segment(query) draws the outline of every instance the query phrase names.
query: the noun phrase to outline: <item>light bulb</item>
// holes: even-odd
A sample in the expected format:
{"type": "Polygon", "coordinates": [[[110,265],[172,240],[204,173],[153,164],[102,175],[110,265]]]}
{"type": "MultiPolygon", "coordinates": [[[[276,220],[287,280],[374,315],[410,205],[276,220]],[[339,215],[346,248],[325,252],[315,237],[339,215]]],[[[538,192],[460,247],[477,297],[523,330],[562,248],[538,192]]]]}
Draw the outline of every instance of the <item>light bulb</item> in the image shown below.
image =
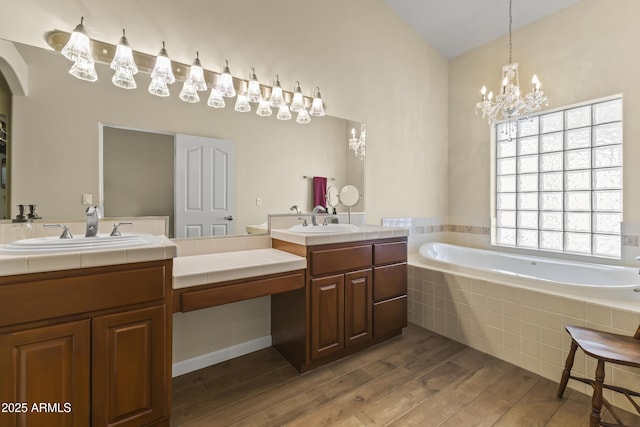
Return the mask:
{"type": "Polygon", "coordinates": [[[138,69],[133,56],[132,50],[125,35],[125,31],[123,28],[123,34],[116,48],[115,54],[110,64],[110,68],[115,71],[112,79],[113,85],[126,89],[133,89],[137,87],[133,75],[137,73],[138,69]]]}
{"type": "Polygon", "coordinates": [[[305,124],[310,123],[311,119],[308,112],[305,108],[303,108],[298,111],[297,119],[296,117],[296,122],[300,124],[305,124]]]}
{"type": "Polygon", "coordinates": [[[81,22],[74,29],[68,41],[61,51],[61,54],[68,59],[74,62],[83,61],[86,63],[94,62],[91,50],[90,41],[83,24],[83,17],[81,17],[81,22]]]}
{"type": "Polygon", "coordinates": [[[279,81],[279,77],[280,76],[276,75],[276,79],[273,85],[270,100],[270,106],[276,108],[280,107],[284,102],[283,96],[283,92],[279,81]]]}
{"type": "Polygon", "coordinates": [[[312,102],[312,104],[309,110],[309,115],[320,117],[325,116],[325,112],[322,98],[318,87],[316,87],[316,93],[312,102]]]}
{"type": "Polygon", "coordinates": [[[210,95],[207,102],[207,105],[214,108],[224,108],[225,106],[225,102],[217,86],[214,86],[211,90],[210,95]]]}
{"type": "Polygon", "coordinates": [[[271,109],[269,101],[265,100],[266,99],[261,99],[259,103],[258,107],[256,111],[256,114],[263,117],[267,117],[272,115],[272,109],[271,109]]]}
{"type": "Polygon", "coordinates": [[[175,82],[175,77],[171,67],[171,61],[168,56],[167,52],[165,48],[165,43],[166,42],[162,41],[163,46],[157,56],[156,61],[154,68],[151,73],[151,78],[153,79],[160,80],[166,84],[170,84],[175,82]]]}
{"type": "Polygon", "coordinates": [[[252,72],[250,75],[247,94],[249,102],[254,103],[259,103],[262,98],[260,88],[260,84],[255,73],[255,71],[252,67],[252,72]]]}
{"type": "Polygon", "coordinates": [[[486,86],[483,85],[481,89],[481,94],[484,96],[486,93],[486,86]]]}
{"type": "Polygon", "coordinates": [[[277,116],[276,116],[278,120],[290,120],[292,117],[289,107],[286,103],[282,103],[278,111],[277,116]]]}
{"type": "Polygon", "coordinates": [[[230,73],[228,65],[228,61],[225,61],[226,64],[223,70],[223,72],[220,76],[219,83],[219,88],[220,92],[223,97],[231,98],[237,95],[233,83],[233,78],[230,73]]]}
{"type": "Polygon", "coordinates": [[[304,98],[298,81],[296,81],[296,87],[294,88],[294,92],[292,101],[290,107],[291,112],[297,112],[304,108],[304,98]]]}
{"type": "Polygon", "coordinates": [[[236,103],[234,107],[234,110],[240,112],[248,112],[252,109],[249,103],[248,98],[246,94],[240,94],[240,92],[237,96],[236,103]]]}
{"type": "Polygon", "coordinates": [[[492,91],[490,91],[488,95],[488,100],[491,101],[494,95],[492,91]]]}

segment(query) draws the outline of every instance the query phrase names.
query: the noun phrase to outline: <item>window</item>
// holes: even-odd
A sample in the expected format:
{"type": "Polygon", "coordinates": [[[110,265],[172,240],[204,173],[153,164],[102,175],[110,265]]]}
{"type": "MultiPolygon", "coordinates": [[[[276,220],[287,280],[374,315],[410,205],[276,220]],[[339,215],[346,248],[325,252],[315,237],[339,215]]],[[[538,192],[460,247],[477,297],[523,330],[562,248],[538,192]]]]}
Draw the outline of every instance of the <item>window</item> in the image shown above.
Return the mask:
{"type": "Polygon", "coordinates": [[[622,218],[622,99],[618,97],[521,119],[516,122],[503,122],[495,125],[496,138],[495,215],[496,230],[493,243],[498,245],[619,258],[621,251],[620,225],[622,218]]]}

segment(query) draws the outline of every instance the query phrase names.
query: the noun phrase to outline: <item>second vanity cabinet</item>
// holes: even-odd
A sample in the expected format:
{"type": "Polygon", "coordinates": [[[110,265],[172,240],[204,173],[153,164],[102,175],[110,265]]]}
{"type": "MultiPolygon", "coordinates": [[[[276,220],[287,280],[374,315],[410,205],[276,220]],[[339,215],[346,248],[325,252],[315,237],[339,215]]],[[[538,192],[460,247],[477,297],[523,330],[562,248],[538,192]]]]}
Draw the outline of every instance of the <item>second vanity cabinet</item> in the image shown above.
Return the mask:
{"type": "Polygon", "coordinates": [[[114,266],[0,277],[0,401],[7,405],[0,414],[0,426],[113,426],[168,425],[170,410],[171,364],[171,312],[170,308],[172,260],[165,260],[114,266]]]}
{"type": "Polygon", "coordinates": [[[272,334],[274,346],[300,371],[305,371],[364,348],[384,339],[400,334],[407,321],[406,291],[407,287],[407,248],[406,237],[308,246],[303,246],[277,240],[271,241],[274,248],[291,252],[307,258],[307,271],[306,288],[295,294],[272,296],[272,334]],[[294,305],[303,306],[305,310],[290,310],[294,305]]]}

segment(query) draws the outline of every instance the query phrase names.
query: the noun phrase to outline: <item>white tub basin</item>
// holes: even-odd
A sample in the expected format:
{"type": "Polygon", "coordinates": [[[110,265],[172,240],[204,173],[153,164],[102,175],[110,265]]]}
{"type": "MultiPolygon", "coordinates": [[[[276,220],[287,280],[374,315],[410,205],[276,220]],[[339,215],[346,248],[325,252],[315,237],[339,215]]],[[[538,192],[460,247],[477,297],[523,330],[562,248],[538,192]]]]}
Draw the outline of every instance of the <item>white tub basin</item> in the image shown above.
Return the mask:
{"type": "Polygon", "coordinates": [[[25,239],[16,241],[0,246],[0,254],[11,255],[47,254],[69,252],[88,251],[106,249],[121,249],[151,245],[160,242],[160,238],[151,234],[141,233],[124,233],[120,236],[112,236],[105,234],[94,237],[75,236],[69,239],[61,239],[57,236],[25,239]]]}
{"type": "Polygon", "coordinates": [[[307,226],[303,226],[302,224],[298,224],[289,228],[288,230],[293,232],[302,233],[311,233],[315,234],[320,233],[347,233],[352,232],[359,231],[358,227],[352,224],[335,224],[319,225],[315,226],[311,225],[307,226]]]}

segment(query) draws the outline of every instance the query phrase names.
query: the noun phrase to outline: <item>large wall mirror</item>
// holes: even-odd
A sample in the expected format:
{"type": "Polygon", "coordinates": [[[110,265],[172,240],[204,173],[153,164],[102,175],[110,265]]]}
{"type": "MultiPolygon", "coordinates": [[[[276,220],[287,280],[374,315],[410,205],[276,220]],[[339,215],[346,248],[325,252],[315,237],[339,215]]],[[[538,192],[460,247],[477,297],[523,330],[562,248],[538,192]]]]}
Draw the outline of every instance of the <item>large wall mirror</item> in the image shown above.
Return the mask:
{"type": "MultiPolygon", "coordinates": [[[[313,118],[310,124],[300,125],[293,120],[284,122],[272,117],[259,117],[255,112],[241,113],[234,111],[232,101],[223,109],[212,109],[206,105],[206,96],[198,104],[188,104],[178,99],[179,84],[171,85],[171,97],[159,98],[147,93],[149,75],[136,76],[139,88],[129,91],[112,86],[109,65],[97,64],[98,81],[90,83],[77,80],[68,74],[69,62],[58,53],[46,49],[14,43],[15,47],[29,68],[29,86],[35,88],[25,97],[14,97],[13,106],[15,157],[7,157],[8,167],[18,179],[8,183],[17,196],[11,203],[37,203],[40,214],[48,221],[82,219],[85,207],[80,202],[84,193],[93,193],[93,204],[102,204],[107,216],[171,215],[175,210],[171,185],[175,185],[175,175],[170,169],[175,163],[173,142],[177,135],[228,141],[235,147],[235,209],[232,215],[235,228],[231,233],[246,233],[246,226],[265,223],[269,214],[288,213],[291,206],[297,205],[308,213],[313,207],[311,176],[322,176],[339,188],[347,184],[359,185],[364,195],[364,162],[348,151],[349,131],[360,124],[333,117],[313,118]],[[121,167],[129,167],[117,183],[108,177],[108,173],[121,167]],[[47,180],[36,180],[30,172],[34,170],[47,180]],[[67,159],[63,167],[52,159],[67,159]],[[142,201],[136,198],[141,194],[149,196],[142,201]]],[[[354,211],[364,212],[364,200],[354,211]]],[[[331,100],[327,99],[329,115],[331,111],[331,100]]],[[[339,206],[337,212],[346,212],[346,208],[339,206]]]]}

